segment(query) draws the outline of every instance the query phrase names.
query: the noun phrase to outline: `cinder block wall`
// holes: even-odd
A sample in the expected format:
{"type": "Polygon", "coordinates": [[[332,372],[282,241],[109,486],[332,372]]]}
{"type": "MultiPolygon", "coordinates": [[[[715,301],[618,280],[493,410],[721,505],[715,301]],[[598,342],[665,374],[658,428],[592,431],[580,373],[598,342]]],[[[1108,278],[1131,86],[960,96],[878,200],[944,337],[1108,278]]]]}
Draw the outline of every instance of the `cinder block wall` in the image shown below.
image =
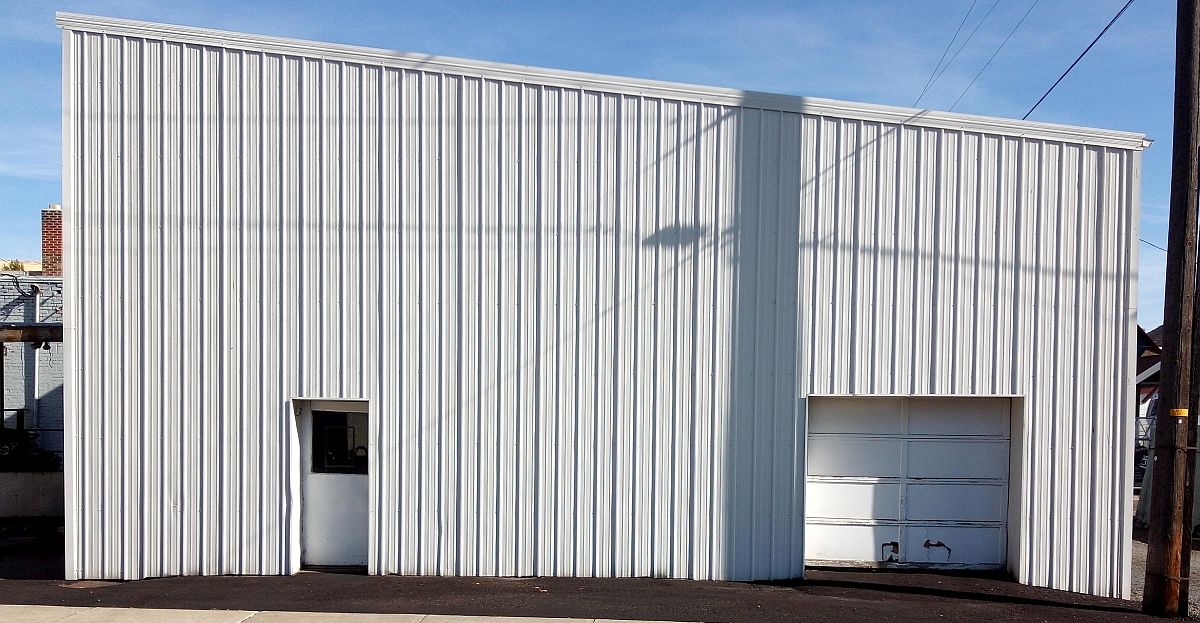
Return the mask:
{"type": "MultiPolygon", "coordinates": [[[[8,410],[26,408],[25,426],[30,428],[47,429],[39,432],[39,444],[42,448],[60,453],[63,449],[63,356],[62,343],[52,343],[50,350],[35,350],[25,343],[10,343],[2,345],[5,350],[3,361],[4,387],[4,425],[11,427],[15,426],[16,413],[8,410]],[[32,371],[35,364],[39,369],[38,382],[35,388],[32,371]]],[[[36,277],[5,274],[0,277],[0,322],[62,322],[62,278],[36,277]],[[35,284],[41,289],[41,313],[35,317],[35,298],[28,295],[35,284]]]]}

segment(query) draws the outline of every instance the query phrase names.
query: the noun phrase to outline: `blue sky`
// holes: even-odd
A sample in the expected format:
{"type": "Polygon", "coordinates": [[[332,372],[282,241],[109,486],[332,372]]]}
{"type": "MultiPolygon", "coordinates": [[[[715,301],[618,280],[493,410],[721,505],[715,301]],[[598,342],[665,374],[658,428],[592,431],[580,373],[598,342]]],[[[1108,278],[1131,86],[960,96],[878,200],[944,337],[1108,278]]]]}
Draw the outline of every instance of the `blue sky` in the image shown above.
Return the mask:
{"type": "MultiPolygon", "coordinates": [[[[52,3],[0,0],[0,168],[0,258],[38,258],[40,208],[60,201],[60,39],[53,22],[55,9],[530,65],[895,105],[912,106],[972,0],[885,2],[820,1],[798,2],[448,2],[261,1],[155,2],[132,0],[52,3]]],[[[1156,142],[1144,155],[1141,237],[1162,246],[1166,238],[1169,191],[1175,6],[1167,0],[1138,0],[1030,119],[1143,132],[1156,142]]],[[[1020,118],[1121,6],[1125,0],[1042,0],[957,105],[956,111],[1020,118]]],[[[977,0],[960,41],[996,3],[973,37],[922,101],[922,107],[949,109],[1030,6],[1033,0],[977,0]]],[[[1143,243],[1140,247],[1139,321],[1149,328],[1161,323],[1164,253],[1143,243]]]]}

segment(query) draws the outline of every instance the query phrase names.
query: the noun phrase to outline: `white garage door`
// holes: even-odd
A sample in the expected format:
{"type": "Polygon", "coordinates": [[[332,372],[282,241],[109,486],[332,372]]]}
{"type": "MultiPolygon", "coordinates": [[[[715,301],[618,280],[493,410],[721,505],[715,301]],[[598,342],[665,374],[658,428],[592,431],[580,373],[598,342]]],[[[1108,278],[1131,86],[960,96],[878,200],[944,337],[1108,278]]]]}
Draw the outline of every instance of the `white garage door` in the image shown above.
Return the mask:
{"type": "Polygon", "coordinates": [[[1005,564],[1008,484],[1010,399],[1000,398],[897,398],[815,397],[809,399],[805,558],[809,565],[912,565],[981,568],[1001,567],[1005,564]]]}

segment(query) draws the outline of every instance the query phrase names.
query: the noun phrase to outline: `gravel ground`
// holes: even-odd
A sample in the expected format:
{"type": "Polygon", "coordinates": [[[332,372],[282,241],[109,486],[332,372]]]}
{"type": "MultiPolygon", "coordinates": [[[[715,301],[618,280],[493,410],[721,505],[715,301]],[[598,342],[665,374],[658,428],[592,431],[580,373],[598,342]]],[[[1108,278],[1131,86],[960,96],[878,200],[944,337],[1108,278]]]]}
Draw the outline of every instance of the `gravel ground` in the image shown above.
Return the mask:
{"type": "MultiPolygon", "coordinates": [[[[1135,539],[1133,543],[1132,570],[1132,585],[1131,600],[1140,603],[1142,599],[1146,569],[1147,543],[1135,539]]],[[[1192,589],[1189,593],[1189,606],[1192,613],[1200,612],[1200,588],[1193,583],[1192,589]]],[[[1200,552],[1193,551],[1191,561],[1191,578],[1200,578],[1200,552]]]]}
{"type": "MultiPolygon", "coordinates": [[[[1132,545],[1132,557],[1131,600],[1138,603],[1142,601],[1145,578],[1147,551],[1147,545],[1144,531],[1135,530],[1134,539],[1132,545]]],[[[1189,593],[1189,611],[1195,616],[1200,610],[1200,588],[1194,580],[1189,593]]],[[[1194,549],[1192,553],[1190,577],[1196,579],[1200,579],[1200,550],[1194,549]]],[[[1133,499],[1133,505],[1136,510],[1139,496],[1135,495],[1133,499]]]]}

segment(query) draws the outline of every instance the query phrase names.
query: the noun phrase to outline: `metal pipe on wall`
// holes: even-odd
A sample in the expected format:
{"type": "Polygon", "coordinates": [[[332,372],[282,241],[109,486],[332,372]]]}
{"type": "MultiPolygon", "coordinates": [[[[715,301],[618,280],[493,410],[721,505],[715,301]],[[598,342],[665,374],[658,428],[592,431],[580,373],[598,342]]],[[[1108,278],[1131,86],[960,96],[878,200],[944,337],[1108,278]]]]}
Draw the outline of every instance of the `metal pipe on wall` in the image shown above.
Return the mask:
{"type": "Polygon", "coordinates": [[[6,354],[7,348],[6,344],[0,343],[0,428],[4,427],[5,401],[5,376],[3,372],[4,368],[3,362],[6,354]]]}
{"type": "MultiPolygon", "coordinates": [[[[32,413],[31,427],[40,429],[40,344],[34,342],[32,345],[33,355],[31,379],[32,383],[32,394],[30,398],[30,404],[26,404],[26,409],[32,413]]],[[[42,289],[34,283],[31,288],[34,296],[33,323],[41,323],[41,315],[42,289]]]]}

